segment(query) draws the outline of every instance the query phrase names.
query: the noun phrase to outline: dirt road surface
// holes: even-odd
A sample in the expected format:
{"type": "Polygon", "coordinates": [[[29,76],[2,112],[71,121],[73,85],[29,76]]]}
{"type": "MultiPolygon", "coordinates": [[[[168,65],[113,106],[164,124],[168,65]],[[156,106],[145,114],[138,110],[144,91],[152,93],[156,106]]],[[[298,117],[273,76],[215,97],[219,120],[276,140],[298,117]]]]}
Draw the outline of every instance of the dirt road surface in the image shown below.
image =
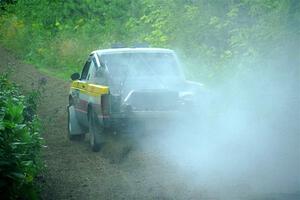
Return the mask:
{"type": "MultiPolygon", "coordinates": [[[[121,161],[117,158],[113,160],[107,156],[107,152],[92,153],[88,144],[88,138],[83,142],[72,142],[67,139],[67,116],[66,108],[68,96],[69,83],[65,81],[43,74],[30,65],[23,63],[10,52],[0,47],[0,70],[5,71],[8,69],[13,70],[10,78],[26,90],[36,87],[39,79],[44,78],[47,80],[41,103],[39,107],[39,114],[42,120],[43,128],[41,133],[47,147],[42,150],[42,157],[46,167],[40,179],[42,187],[41,198],[47,200],[74,199],[253,199],[247,196],[232,198],[228,198],[217,192],[211,192],[201,185],[197,184],[188,184],[189,180],[185,176],[175,165],[159,156],[159,148],[152,147],[148,144],[146,148],[140,143],[121,161]]],[[[280,196],[274,196],[270,195],[268,198],[256,196],[254,199],[296,199],[300,195],[280,196]]]]}

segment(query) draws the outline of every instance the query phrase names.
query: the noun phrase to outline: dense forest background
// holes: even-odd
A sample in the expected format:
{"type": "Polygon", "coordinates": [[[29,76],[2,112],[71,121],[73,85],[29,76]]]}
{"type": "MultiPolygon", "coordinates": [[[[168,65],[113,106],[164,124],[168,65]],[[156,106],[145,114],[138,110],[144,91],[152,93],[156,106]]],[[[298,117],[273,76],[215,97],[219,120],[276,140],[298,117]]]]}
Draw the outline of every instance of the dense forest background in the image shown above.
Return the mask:
{"type": "Polygon", "coordinates": [[[295,66],[299,64],[300,24],[300,2],[296,0],[212,0],[208,1],[202,0],[69,0],[62,1],[55,0],[2,0],[0,12],[0,43],[8,49],[13,49],[19,56],[43,70],[64,78],[68,77],[71,72],[80,70],[89,52],[96,49],[109,47],[114,43],[122,43],[129,46],[139,43],[147,42],[153,47],[165,47],[174,49],[178,52],[185,67],[187,76],[191,79],[198,80],[212,86],[221,83],[229,78],[238,77],[253,71],[278,67],[284,71],[290,71],[288,66],[295,66]]]}

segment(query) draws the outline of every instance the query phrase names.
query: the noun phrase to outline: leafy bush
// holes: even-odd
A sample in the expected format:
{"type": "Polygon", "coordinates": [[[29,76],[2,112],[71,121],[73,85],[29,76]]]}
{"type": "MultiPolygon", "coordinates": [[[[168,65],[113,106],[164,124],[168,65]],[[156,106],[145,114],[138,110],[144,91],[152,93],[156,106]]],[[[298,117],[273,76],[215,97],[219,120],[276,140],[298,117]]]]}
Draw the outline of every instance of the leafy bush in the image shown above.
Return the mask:
{"type": "Polygon", "coordinates": [[[38,91],[34,91],[25,97],[19,92],[19,88],[7,80],[7,75],[1,75],[0,78],[0,195],[1,199],[37,199],[36,187],[34,180],[42,166],[39,155],[42,144],[42,139],[39,133],[39,121],[36,115],[36,105],[40,95],[38,91]]]}

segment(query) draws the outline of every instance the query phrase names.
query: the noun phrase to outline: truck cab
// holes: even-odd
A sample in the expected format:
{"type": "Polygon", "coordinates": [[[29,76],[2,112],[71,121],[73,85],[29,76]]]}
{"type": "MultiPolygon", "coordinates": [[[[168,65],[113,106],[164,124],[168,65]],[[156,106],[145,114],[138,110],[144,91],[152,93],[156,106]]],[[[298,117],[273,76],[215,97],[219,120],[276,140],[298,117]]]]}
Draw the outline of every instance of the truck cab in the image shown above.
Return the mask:
{"type": "Polygon", "coordinates": [[[70,139],[79,138],[83,140],[85,133],[89,132],[92,150],[97,151],[99,150],[105,134],[109,134],[107,130],[113,130],[114,133],[119,132],[127,126],[134,126],[139,122],[146,122],[150,123],[155,120],[163,120],[167,118],[174,118],[191,109],[186,109],[197,105],[197,99],[203,87],[201,83],[186,81],[181,67],[175,52],[173,50],[160,48],[118,48],[93,51],[89,56],[82,70],[81,74],[75,72],[71,77],[72,81],[69,95],[68,116],[68,134],[70,139]]]}

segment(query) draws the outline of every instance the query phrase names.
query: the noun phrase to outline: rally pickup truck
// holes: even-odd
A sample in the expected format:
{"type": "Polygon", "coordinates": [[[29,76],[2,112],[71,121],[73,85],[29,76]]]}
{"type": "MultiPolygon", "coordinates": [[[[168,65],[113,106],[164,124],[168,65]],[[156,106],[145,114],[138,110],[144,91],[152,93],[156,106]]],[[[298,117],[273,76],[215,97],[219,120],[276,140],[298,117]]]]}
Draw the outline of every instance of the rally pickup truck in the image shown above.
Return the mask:
{"type": "Polygon", "coordinates": [[[68,136],[71,140],[75,139],[83,140],[86,133],[90,134],[90,143],[92,151],[99,151],[106,134],[121,134],[129,126],[134,127],[139,122],[147,121],[151,123],[154,119],[162,121],[168,118],[181,117],[186,119],[199,103],[203,89],[202,84],[196,82],[186,81],[179,63],[176,53],[172,50],[160,48],[113,48],[111,49],[97,50],[92,52],[89,56],[83,68],[81,74],[75,73],[71,75],[72,82],[69,94],[69,103],[67,107],[68,115],[68,136]]]}

